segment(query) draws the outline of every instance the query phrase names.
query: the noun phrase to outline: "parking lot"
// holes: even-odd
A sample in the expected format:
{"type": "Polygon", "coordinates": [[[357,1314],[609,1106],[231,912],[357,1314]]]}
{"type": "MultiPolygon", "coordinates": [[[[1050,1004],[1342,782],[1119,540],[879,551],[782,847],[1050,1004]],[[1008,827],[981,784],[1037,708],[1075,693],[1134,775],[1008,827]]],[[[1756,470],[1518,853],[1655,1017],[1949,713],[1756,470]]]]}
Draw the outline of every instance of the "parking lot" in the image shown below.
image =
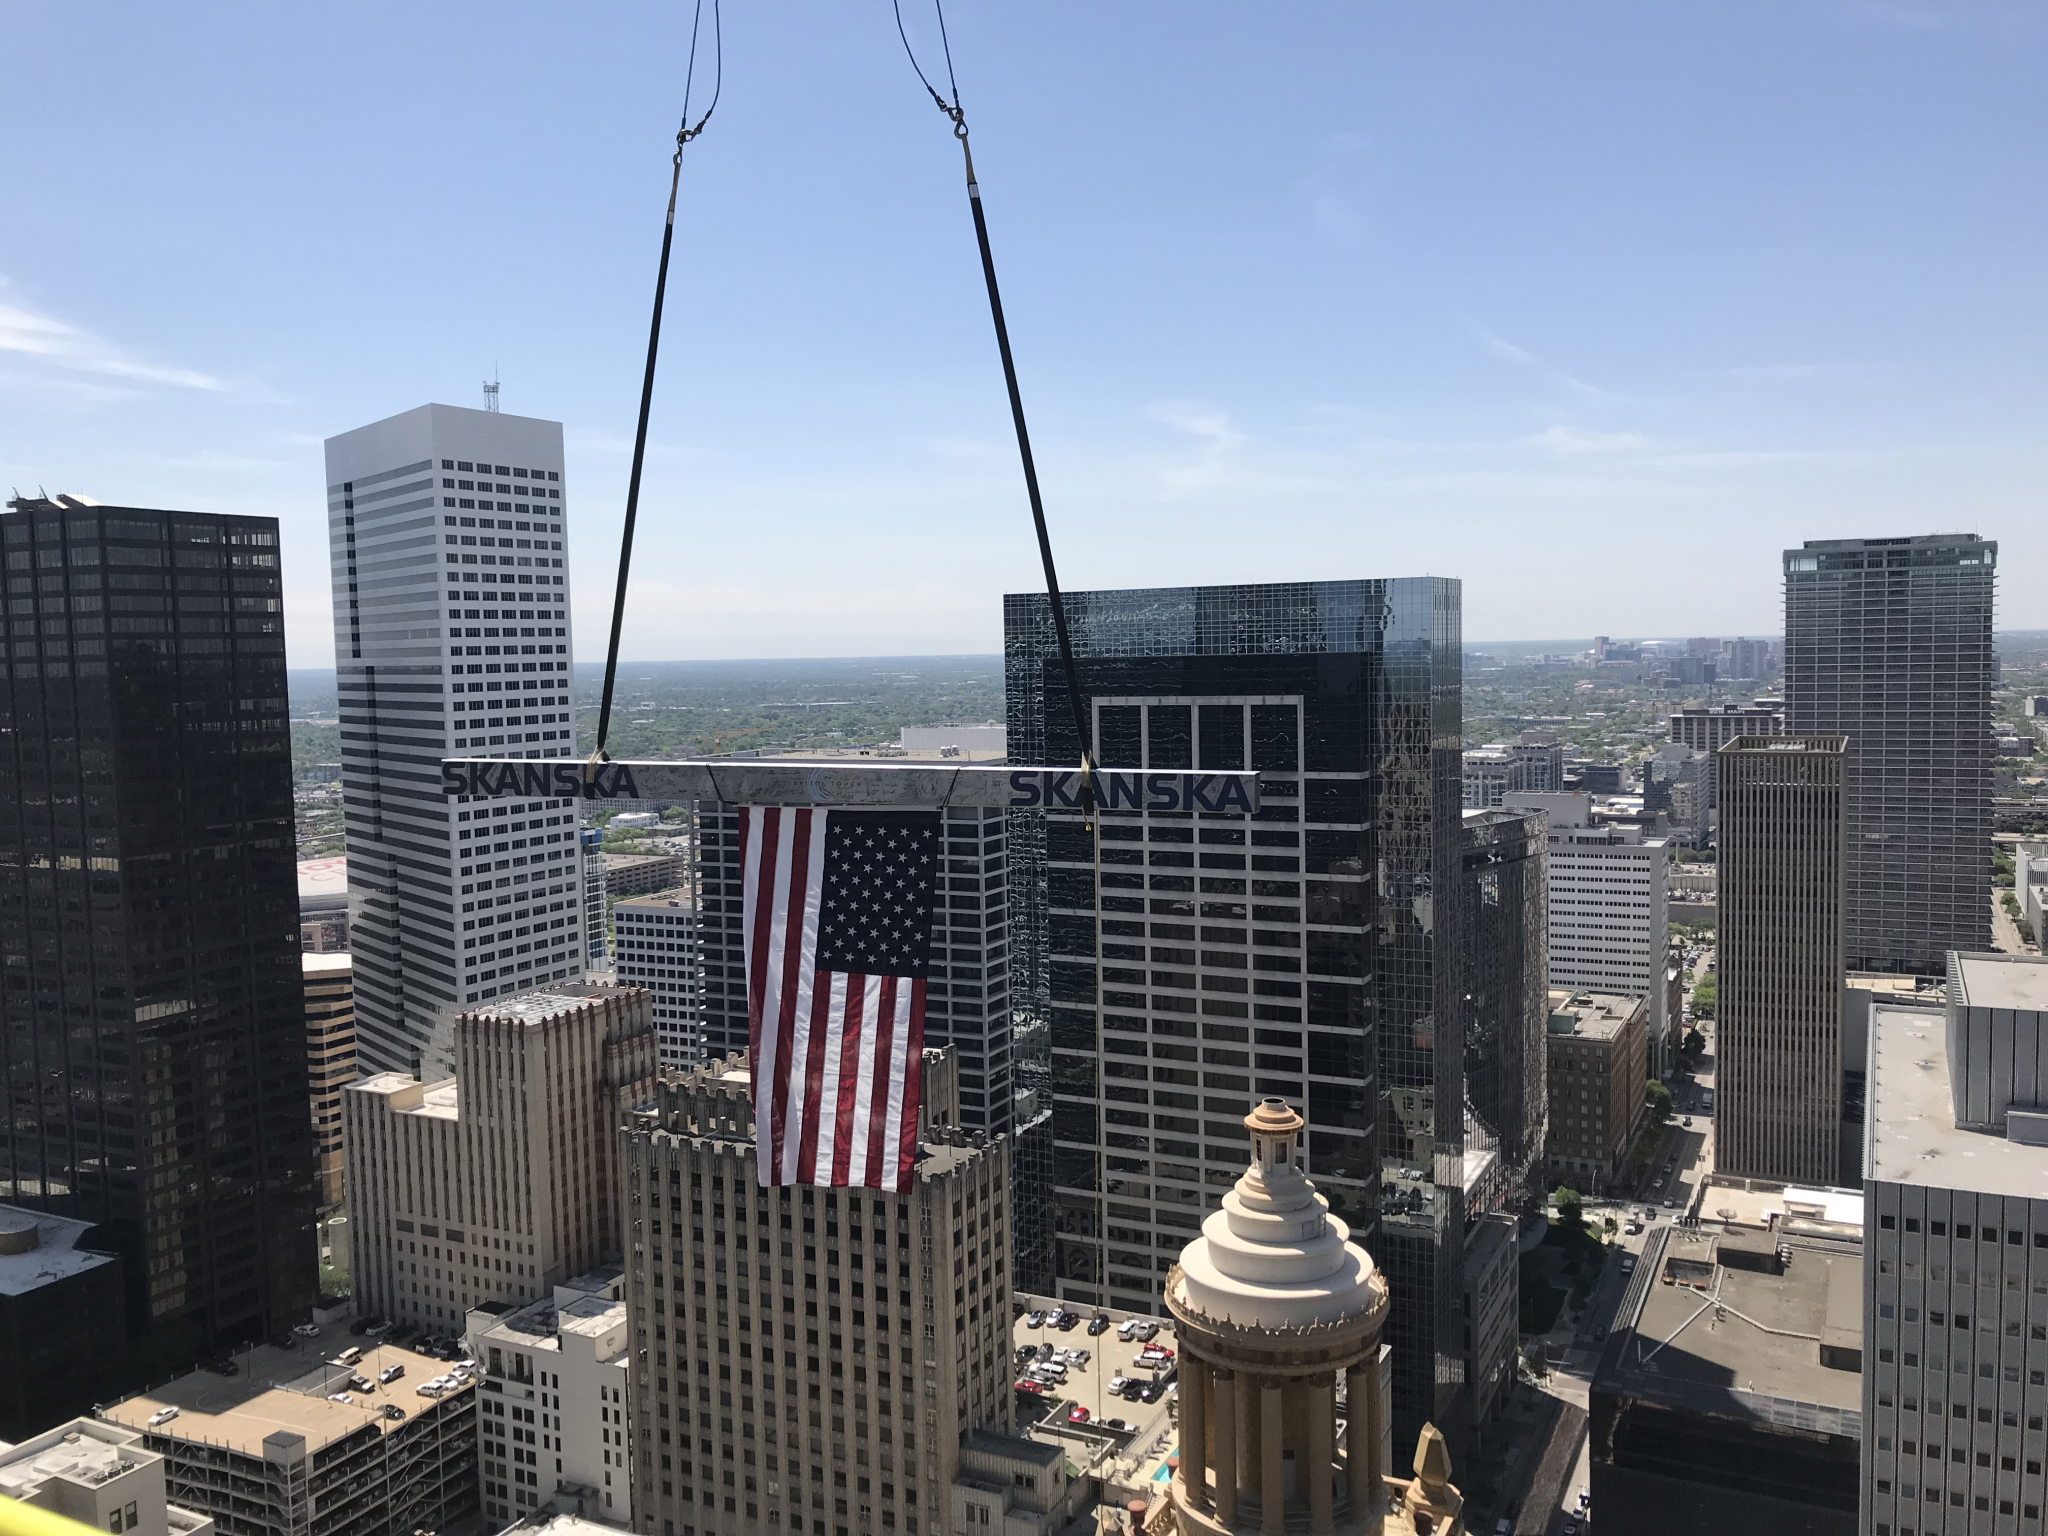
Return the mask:
{"type": "Polygon", "coordinates": [[[1026,1368],[1015,1359],[1015,1350],[1048,1343],[1055,1349],[1089,1349],[1091,1358],[1084,1364],[1069,1366],[1065,1380],[1037,1395],[1046,1404],[1045,1415],[1065,1420],[1075,1406],[1087,1409],[1090,1422],[1120,1419],[1132,1430],[1147,1425],[1167,1410],[1178,1360],[1178,1343],[1168,1320],[1149,1319],[1158,1329],[1149,1343],[1175,1352],[1172,1358],[1156,1369],[1137,1365],[1138,1356],[1147,1346],[1144,1340],[1119,1338],[1116,1324],[1126,1315],[1079,1309],[1079,1320],[1067,1328],[1029,1325],[1030,1312],[1016,1318],[1013,1327],[1013,1379],[1021,1378],[1026,1368]],[[1151,1403],[1113,1395],[1108,1384],[1119,1376],[1160,1384],[1160,1395],[1151,1403]],[[1089,1320],[1097,1315],[1112,1318],[1111,1326],[1092,1337],[1088,1332],[1089,1320]]]}

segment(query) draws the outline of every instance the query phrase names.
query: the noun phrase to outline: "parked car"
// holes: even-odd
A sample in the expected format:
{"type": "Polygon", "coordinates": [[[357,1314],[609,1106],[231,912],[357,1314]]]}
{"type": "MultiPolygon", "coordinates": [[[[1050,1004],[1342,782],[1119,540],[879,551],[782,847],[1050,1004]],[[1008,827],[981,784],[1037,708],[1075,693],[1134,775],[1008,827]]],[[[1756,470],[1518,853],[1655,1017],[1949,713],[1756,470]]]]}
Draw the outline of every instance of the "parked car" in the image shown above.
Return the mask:
{"type": "Polygon", "coordinates": [[[329,1395],[330,1400],[346,1405],[352,1405],[354,1400],[348,1392],[338,1392],[329,1395]]]}
{"type": "Polygon", "coordinates": [[[1090,1320],[1087,1331],[1090,1336],[1098,1336],[1109,1329],[1109,1319],[1104,1315],[1098,1314],[1090,1320]]]}
{"type": "Polygon", "coordinates": [[[147,1422],[150,1427],[157,1427],[176,1419],[182,1410],[175,1406],[168,1406],[158,1410],[150,1416],[147,1422]]]}
{"type": "Polygon", "coordinates": [[[308,1339],[317,1338],[322,1330],[316,1325],[309,1322],[293,1326],[292,1332],[299,1337],[308,1339]]]}
{"type": "Polygon", "coordinates": [[[437,1381],[431,1381],[420,1384],[416,1389],[417,1395],[430,1398],[437,1398],[444,1393],[445,1387],[437,1381]]]}
{"type": "Polygon", "coordinates": [[[1117,1326],[1117,1337],[1123,1341],[1129,1341],[1136,1336],[1136,1331],[1140,1325],[1138,1319],[1127,1319],[1117,1326]]]}
{"type": "Polygon", "coordinates": [[[1068,1421],[1072,1423],[1087,1423],[1090,1418],[1090,1411],[1086,1406],[1074,1405],[1068,1413],[1068,1421]]]}
{"type": "Polygon", "coordinates": [[[1132,1384],[1132,1379],[1119,1372],[1113,1376],[1107,1386],[1107,1390],[1112,1394],[1121,1395],[1126,1387],[1132,1384]]]}
{"type": "Polygon", "coordinates": [[[374,1384],[366,1377],[360,1374],[351,1375],[349,1384],[350,1390],[358,1392],[369,1392],[374,1391],[374,1384]]]}
{"type": "Polygon", "coordinates": [[[394,1403],[386,1403],[381,1410],[386,1420],[401,1421],[407,1417],[405,1410],[394,1403]]]}
{"type": "Polygon", "coordinates": [[[1623,1257],[1621,1263],[1621,1272],[1625,1275],[1632,1273],[1637,1263],[1636,1256],[1630,1254],[1623,1257]]]}
{"type": "Polygon", "coordinates": [[[393,1324],[388,1320],[375,1320],[365,1330],[366,1335],[372,1337],[382,1337],[391,1331],[393,1324]]]}
{"type": "Polygon", "coordinates": [[[1624,1235],[1639,1235],[1644,1229],[1643,1222],[1632,1218],[1624,1226],[1624,1235]]]}
{"type": "Polygon", "coordinates": [[[396,1363],[381,1370],[378,1375],[378,1382],[388,1384],[402,1377],[405,1373],[405,1366],[401,1363],[396,1363]]]}
{"type": "Polygon", "coordinates": [[[1149,1341],[1155,1337],[1159,1330],[1159,1323],[1147,1320],[1139,1323],[1134,1335],[1136,1339],[1143,1341],[1149,1341]]]}
{"type": "Polygon", "coordinates": [[[1013,1383],[1016,1391],[1042,1395],[1044,1390],[1043,1386],[1038,1382],[1027,1379],[1020,1379],[1013,1383]]]}
{"type": "Polygon", "coordinates": [[[1092,1359],[1092,1351],[1086,1347],[1075,1347],[1064,1352],[1072,1365],[1086,1366],[1092,1359]]]}
{"type": "Polygon", "coordinates": [[[1055,1326],[1064,1331],[1068,1331],[1077,1326],[1080,1320],[1077,1314],[1069,1312],[1062,1315],[1055,1326]]]}
{"type": "Polygon", "coordinates": [[[1044,1312],[1035,1310],[1027,1314],[1025,1321],[1025,1327],[1035,1329],[1044,1326],[1046,1319],[1044,1312]]]}
{"type": "Polygon", "coordinates": [[[1156,1401],[1162,1396],[1166,1389],[1163,1383],[1151,1382],[1143,1385],[1137,1395],[1139,1400],[1148,1404],[1156,1401]]]}

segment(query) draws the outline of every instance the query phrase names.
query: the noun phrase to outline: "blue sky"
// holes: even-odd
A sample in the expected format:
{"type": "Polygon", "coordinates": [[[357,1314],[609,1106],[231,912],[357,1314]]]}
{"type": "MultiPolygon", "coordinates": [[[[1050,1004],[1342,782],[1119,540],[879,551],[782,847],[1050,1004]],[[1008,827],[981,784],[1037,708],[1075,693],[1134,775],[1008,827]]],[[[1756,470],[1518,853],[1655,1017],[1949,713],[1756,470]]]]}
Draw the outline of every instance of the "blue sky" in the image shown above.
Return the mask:
{"type": "MultiPolygon", "coordinates": [[[[1800,538],[1971,529],[2003,542],[2000,627],[2048,627],[2042,423],[2048,400],[2048,8],[1998,3],[1088,4],[956,4],[949,18],[1065,584],[1080,587],[1432,573],[1464,577],[1467,639],[1776,631],[1779,549],[1800,538]]],[[[7,9],[9,75],[27,91],[0,141],[10,238],[0,248],[0,484],[282,518],[293,665],[330,666],[320,440],[430,399],[472,405],[495,367],[507,409],[566,423],[580,654],[600,655],[689,16],[687,5],[86,5],[15,3],[7,9]]],[[[687,162],[627,651],[642,658],[991,651],[1000,645],[999,594],[1040,585],[953,142],[903,60],[886,3],[728,4],[725,100],[687,162]]]]}

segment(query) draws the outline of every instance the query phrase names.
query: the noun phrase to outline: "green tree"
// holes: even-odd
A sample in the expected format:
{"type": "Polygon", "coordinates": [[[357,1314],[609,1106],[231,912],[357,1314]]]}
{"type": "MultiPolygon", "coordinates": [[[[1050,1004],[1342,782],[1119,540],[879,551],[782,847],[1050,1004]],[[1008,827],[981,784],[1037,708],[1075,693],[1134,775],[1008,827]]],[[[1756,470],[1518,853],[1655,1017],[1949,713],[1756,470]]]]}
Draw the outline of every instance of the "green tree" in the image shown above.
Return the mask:
{"type": "Polygon", "coordinates": [[[1559,1185],[1554,1197],[1559,1216],[1559,1224],[1568,1231],[1576,1232],[1584,1228],[1583,1195],[1568,1186],[1559,1185]]]}
{"type": "Polygon", "coordinates": [[[1707,1044],[1703,1035],[1696,1027],[1686,1033],[1682,1043],[1682,1051],[1688,1057],[1696,1059],[1705,1054],[1707,1044]]]}
{"type": "Polygon", "coordinates": [[[1692,1004],[1695,1014],[1711,1016],[1715,1009],[1717,990],[1717,978],[1715,973],[1709,972],[1701,977],[1694,987],[1692,998],[1692,1004]]]}
{"type": "Polygon", "coordinates": [[[1652,1079],[1646,1081],[1645,1098],[1652,1124],[1661,1125],[1669,1123],[1673,1110],[1673,1096],[1669,1088],[1661,1082],[1652,1079]]]}

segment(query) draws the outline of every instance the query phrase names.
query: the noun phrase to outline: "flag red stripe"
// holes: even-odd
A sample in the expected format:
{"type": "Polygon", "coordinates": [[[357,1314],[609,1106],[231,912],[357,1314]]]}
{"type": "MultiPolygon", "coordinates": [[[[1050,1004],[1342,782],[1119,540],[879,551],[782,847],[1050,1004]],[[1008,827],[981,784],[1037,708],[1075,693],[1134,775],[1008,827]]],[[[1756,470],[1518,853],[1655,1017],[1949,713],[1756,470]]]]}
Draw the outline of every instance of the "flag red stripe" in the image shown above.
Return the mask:
{"type": "MultiPolygon", "coordinates": [[[[763,1026],[766,997],[766,970],[773,909],[773,873],[780,818],[777,810],[742,807],[740,817],[742,870],[753,870],[757,895],[748,978],[751,1061],[767,1081],[780,1083],[779,1050],[763,1060],[763,1026]]],[[[771,1149],[779,1143],[780,1094],[771,1098],[769,1116],[760,1115],[760,1095],[756,1095],[756,1134],[771,1149]]],[[[773,1037],[779,1046],[786,1035],[786,1021],[779,1021],[773,1037]]]]}
{"type": "Polygon", "coordinates": [[[798,1146],[798,1177],[817,1182],[815,1167],[828,1036],[833,1033],[836,1022],[832,1004],[832,989],[829,974],[820,972],[813,990],[812,1020],[807,1045],[807,1058],[803,1066],[803,1104],[798,1146]]]}
{"type": "MultiPolygon", "coordinates": [[[[851,1168],[854,1119],[858,1091],[863,1022],[868,978],[857,973],[846,976],[846,1003],[838,1041],[839,1064],[835,1111],[835,1131],[829,1176],[819,1182],[839,1186],[847,1184],[851,1168]]],[[[883,978],[876,1018],[885,1017],[893,978],[883,978]]]]}
{"type": "Polygon", "coordinates": [[[918,977],[911,980],[911,996],[905,1045],[901,1119],[898,1131],[898,1160],[886,1187],[899,1191],[906,1186],[917,1155],[917,1138],[921,1097],[921,1058],[927,985],[926,978],[918,977]]]}

